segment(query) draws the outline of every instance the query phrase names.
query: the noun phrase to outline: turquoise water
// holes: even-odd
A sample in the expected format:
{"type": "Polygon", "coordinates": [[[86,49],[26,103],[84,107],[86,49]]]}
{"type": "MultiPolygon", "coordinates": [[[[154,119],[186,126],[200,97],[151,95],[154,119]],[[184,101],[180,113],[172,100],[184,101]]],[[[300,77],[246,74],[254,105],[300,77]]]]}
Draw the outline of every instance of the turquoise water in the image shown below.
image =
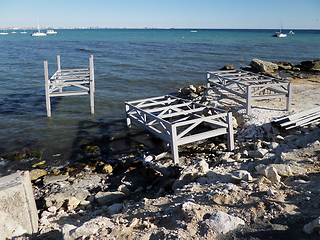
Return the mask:
{"type": "MultiPolygon", "coordinates": [[[[320,58],[320,31],[305,30],[295,31],[296,35],[290,35],[286,38],[272,38],[273,30],[195,30],[197,31],[173,29],[167,30],[91,29],[93,30],[58,30],[57,36],[33,37],[29,34],[11,34],[0,37],[0,154],[17,151],[28,146],[32,150],[43,150],[44,159],[60,162],[72,158],[74,152],[83,142],[97,142],[111,151],[110,142],[114,135],[121,133],[126,134],[124,115],[124,101],[162,95],[190,84],[197,85],[206,83],[206,71],[218,69],[228,64],[232,64],[237,68],[249,65],[253,57],[268,61],[288,61],[297,64],[305,60],[312,60],[320,58]],[[56,54],[61,54],[61,68],[79,68],[88,67],[90,55],[94,56],[96,88],[95,99],[95,114],[90,116],[89,96],[78,96],[55,99],[52,104],[52,118],[47,118],[45,106],[43,61],[48,61],[50,76],[56,71],[56,54]],[[59,159],[53,158],[58,153],[59,159]]],[[[117,145],[126,144],[118,141],[117,145]]]]}

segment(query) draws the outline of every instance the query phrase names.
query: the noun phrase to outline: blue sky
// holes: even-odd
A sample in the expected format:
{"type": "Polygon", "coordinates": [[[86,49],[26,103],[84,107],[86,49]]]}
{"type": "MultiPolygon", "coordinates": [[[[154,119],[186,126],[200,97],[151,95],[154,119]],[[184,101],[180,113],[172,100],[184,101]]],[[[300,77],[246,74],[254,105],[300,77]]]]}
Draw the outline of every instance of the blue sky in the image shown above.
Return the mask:
{"type": "Polygon", "coordinates": [[[320,0],[270,0],[266,1],[252,0],[136,0],[42,0],[0,0],[0,28],[7,27],[20,27],[24,28],[37,26],[37,17],[39,20],[41,27],[80,27],[143,28],[147,27],[152,28],[237,28],[260,29],[276,29],[280,28],[280,20],[282,17],[283,27],[287,29],[320,29],[320,0]]]}

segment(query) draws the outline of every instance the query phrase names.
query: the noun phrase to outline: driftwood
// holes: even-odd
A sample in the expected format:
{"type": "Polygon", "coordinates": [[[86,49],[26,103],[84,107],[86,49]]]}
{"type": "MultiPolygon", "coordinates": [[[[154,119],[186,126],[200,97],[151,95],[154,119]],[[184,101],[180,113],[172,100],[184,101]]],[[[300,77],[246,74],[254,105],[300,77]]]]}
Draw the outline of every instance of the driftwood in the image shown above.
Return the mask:
{"type": "Polygon", "coordinates": [[[280,118],[277,119],[273,121],[274,123],[287,130],[297,127],[300,127],[308,125],[316,122],[320,122],[320,106],[316,108],[310,109],[293,115],[280,118]]]}

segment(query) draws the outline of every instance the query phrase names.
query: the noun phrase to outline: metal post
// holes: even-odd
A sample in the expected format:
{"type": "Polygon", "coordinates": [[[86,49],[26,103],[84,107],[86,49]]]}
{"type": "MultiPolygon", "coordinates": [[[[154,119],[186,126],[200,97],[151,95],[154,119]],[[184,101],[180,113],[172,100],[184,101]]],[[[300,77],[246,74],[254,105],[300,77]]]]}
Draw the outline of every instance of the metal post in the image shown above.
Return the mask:
{"type": "Polygon", "coordinates": [[[45,89],[46,101],[47,117],[51,117],[51,108],[50,97],[49,86],[48,69],[48,62],[46,61],[44,61],[44,67],[45,83],[45,89]]]}
{"type": "Polygon", "coordinates": [[[127,116],[130,114],[128,114],[130,110],[130,106],[126,103],[125,104],[125,109],[126,117],[126,121],[127,127],[131,127],[131,119],[127,116]]]}
{"type": "Polygon", "coordinates": [[[246,101],[246,113],[247,115],[251,114],[251,86],[247,86],[246,101]]]}
{"type": "Polygon", "coordinates": [[[291,111],[292,99],[292,83],[289,83],[288,86],[287,102],[287,111],[291,111]]]}
{"type": "Polygon", "coordinates": [[[171,153],[173,160],[174,164],[179,164],[179,156],[177,140],[177,135],[176,126],[172,125],[170,125],[171,142],[170,144],[171,146],[171,153]]]}
{"type": "Polygon", "coordinates": [[[90,59],[89,57],[90,73],[90,100],[91,114],[94,114],[94,94],[95,90],[94,85],[94,68],[93,59],[93,55],[91,55],[90,59]]]}
{"type": "Polygon", "coordinates": [[[210,77],[210,73],[207,72],[207,88],[210,88],[210,82],[209,81],[210,77]]]}
{"type": "Polygon", "coordinates": [[[61,71],[61,66],[60,59],[60,55],[57,55],[57,63],[58,71],[61,71]]]}
{"type": "Polygon", "coordinates": [[[228,128],[227,140],[228,142],[228,151],[233,151],[234,149],[234,136],[233,129],[232,116],[232,112],[228,112],[227,115],[227,119],[226,117],[228,128]]]}

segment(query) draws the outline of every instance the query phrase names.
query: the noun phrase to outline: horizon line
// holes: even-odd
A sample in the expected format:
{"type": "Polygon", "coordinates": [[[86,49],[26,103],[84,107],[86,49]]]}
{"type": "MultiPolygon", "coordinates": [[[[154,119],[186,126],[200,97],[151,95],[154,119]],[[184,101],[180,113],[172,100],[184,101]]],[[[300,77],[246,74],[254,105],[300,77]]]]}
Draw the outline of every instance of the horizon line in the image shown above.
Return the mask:
{"type": "MultiPolygon", "coordinates": [[[[179,28],[173,27],[167,27],[169,28],[161,27],[100,27],[96,26],[98,27],[42,27],[39,29],[63,29],[67,30],[78,29],[125,29],[133,29],[142,30],[147,29],[172,30],[278,30],[278,28],[200,28],[180,27],[179,28]]],[[[36,27],[2,27],[0,30],[17,30],[21,29],[26,30],[33,30],[38,28],[36,27]]],[[[281,30],[320,30],[320,28],[285,28],[281,30]]]]}

